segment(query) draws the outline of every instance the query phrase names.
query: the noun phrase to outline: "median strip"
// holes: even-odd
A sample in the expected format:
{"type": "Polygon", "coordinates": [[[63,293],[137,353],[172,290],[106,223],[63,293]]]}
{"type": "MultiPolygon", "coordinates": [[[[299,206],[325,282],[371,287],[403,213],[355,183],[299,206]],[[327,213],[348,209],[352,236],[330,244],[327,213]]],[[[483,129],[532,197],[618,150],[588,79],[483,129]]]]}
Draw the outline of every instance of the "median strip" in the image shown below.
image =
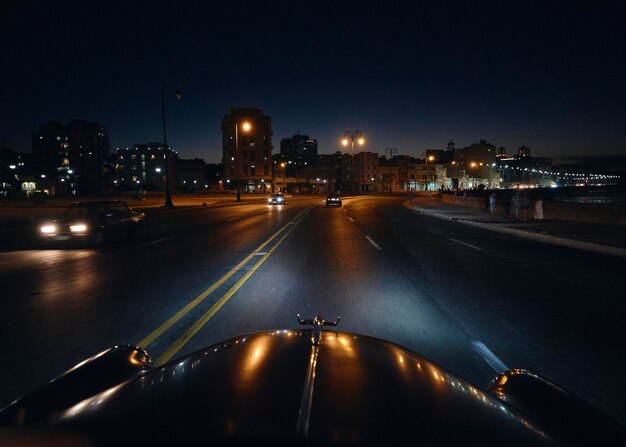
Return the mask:
{"type": "MultiPolygon", "coordinates": [[[[138,346],[145,348],[152,343],[209,296],[227,281],[236,273],[242,269],[245,265],[274,240],[287,229],[289,229],[273,248],[268,251],[256,264],[254,270],[264,261],[291,231],[294,227],[293,222],[299,223],[299,219],[303,217],[311,208],[306,208],[291,221],[285,225],[264,242],[244,259],[212,285],[190,302],[174,315],[159,327],[138,343],[138,346]]],[[[209,319],[230,297],[227,293],[217,302],[205,316],[215,308],[215,312],[208,317],[209,319]]],[[[239,282],[247,280],[251,274],[249,271],[239,282]]]]}
{"type": "Polygon", "coordinates": [[[271,248],[244,276],[221,297],[206,313],[185,331],[185,333],[175,342],[156,360],[155,364],[158,366],[165,364],[197,333],[245,283],[269,257],[296,226],[292,226],[271,248]]]}

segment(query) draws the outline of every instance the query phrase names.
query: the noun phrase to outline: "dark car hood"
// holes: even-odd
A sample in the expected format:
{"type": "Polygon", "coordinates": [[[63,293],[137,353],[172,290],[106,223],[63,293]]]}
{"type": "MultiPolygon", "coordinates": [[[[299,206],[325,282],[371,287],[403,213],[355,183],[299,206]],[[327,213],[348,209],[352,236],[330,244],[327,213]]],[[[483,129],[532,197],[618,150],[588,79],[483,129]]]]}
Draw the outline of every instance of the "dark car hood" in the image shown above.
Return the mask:
{"type": "Polygon", "coordinates": [[[316,445],[346,445],[399,442],[424,445],[542,445],[551,443],[548,437],[500,400],[403,347],[370,337],[340,332],[324,332],[319,346],[313,345],[311,330],[278,330],[244,335],[210,347],[121,383],[49,416],[46,426],[83,432],[102,444],[119,444],[132,439],[144,441],[169,439],[176,442],[196,436],[218,443],[225,441],[234,445],[268,442],[289,444],[302,441],[316,445]]]}

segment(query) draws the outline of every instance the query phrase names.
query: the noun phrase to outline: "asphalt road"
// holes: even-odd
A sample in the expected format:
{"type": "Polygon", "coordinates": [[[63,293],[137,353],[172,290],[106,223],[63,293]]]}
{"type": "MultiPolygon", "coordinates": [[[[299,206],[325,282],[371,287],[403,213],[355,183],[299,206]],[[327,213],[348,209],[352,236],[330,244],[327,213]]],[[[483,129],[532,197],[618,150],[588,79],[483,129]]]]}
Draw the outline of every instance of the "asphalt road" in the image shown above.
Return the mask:
{"type": "Polygon", "coordinates": [[[144,346],[158,364],[233,336],[252,331],[297,327],[296,314],[307,318],[319,314],[329,320],[341,315],[339,329],[386,339],[407,346],[483,388],[503,368],[524,368],[538,373],[591,402],[626,425],[626,393],[621,385],[621,372],[626,365],[623,292],[624,259],[535,242],[422,215],[402,207],[403,196],[378,196],[347,197],[342,208],[325,208],[321,199],[292,199],[283,207],[250,202],[148,213],[147,231],[134,243],[117,242],[103,248],[42,247],[28,241],[0,252],[0,407],[104,348],[122,343],[144,346]]]}

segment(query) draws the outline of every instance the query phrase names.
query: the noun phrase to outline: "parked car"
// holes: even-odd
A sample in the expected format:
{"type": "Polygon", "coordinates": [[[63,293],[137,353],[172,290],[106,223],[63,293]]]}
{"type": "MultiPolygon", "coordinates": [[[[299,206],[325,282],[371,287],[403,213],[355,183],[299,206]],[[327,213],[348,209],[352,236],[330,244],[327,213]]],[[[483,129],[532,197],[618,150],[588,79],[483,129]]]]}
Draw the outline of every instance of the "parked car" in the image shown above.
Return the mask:
{"type": "Polygon", "coordinates": [[[342,205],[342,200],[341,196],[337,193],[329,193],[326,198],[326,207],[331,206],[336,206],[341,207],[342,205]]]}
{"type": "Polygon", "coordinates": [[[0,411],[0,441],[7,445],[90,445],[101,446],[138,445],[188,445],[197,444],[239,446],[413,445],[446,446],[625,445],[624,427],[555,384],[525,370],[507,370],[496,376],[488,387],[481,388],[403,346],[364,335],[324,329],[338,324],[318,316],[305,320],[298,317],[298,322],[311,328],[270,330],[239,335],[156,367],[147,352],[135,346],[115,346],[85,360],[34,392],[18,399],[0,411]]]}
{"type": "Polygon", "coordinates": [[[143,213],[132,210],[126,202],[115,200],[102,200],[100,201],[91,201],[77,202],[69,206],[63,215],[57,218],[44,220],[37,227],[37,233],[42,240],[49,241],[83,241],[100,245],[111,239],[127,238],[136,235],[139,227],[143,222],[145,217],[143,213]]]}
{"type": "Polygon", "coordinates": [[[268,204],[272,205],[275,204],[281,205],[286,204],[286,200],[284,195],[281,193],[273,193],[268,199],[268,204]]]}

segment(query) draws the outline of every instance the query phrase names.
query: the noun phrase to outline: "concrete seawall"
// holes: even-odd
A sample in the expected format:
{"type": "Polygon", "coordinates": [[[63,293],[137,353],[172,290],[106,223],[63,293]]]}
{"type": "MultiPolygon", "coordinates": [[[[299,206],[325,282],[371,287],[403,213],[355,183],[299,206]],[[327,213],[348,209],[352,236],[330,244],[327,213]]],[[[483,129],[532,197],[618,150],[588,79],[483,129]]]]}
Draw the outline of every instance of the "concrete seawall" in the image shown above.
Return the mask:
{"type": "MultiPolygon", "coordinates": [[[[566,221],[609,224],[626,225],[626,206],[578,203],[551,201],[543,201],[544,219],[566,221]]],[[[466,197],[447,194],[443,194],[441,200],[446,203],[472,208],[485,209],[485,198],[481,197],[466,197]]],[[[498,199],[495,213],[512,215],[512,211],[505,209],[502,199],[498,199]]],[[[533,219],[536,200],[531,200],[528,212],[528,218],[533,219]]]]}

